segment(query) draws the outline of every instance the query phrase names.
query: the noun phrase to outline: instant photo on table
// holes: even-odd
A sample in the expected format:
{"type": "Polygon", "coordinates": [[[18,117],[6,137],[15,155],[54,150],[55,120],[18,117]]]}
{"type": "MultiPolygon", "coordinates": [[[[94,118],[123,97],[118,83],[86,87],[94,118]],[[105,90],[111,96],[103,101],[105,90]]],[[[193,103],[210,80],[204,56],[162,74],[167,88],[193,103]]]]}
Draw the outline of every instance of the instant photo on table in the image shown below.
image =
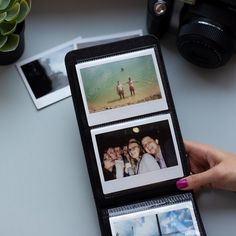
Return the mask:
{"type": "Polygon", "coordinates": [[[158,40],[154,36],[148,35],[111,43],[71,51],[66,55],[65,62],[74,105],[91,183],[98,213],[102,234],[106,236],[153,235],[206,235],[196,203],[192,192],[180,192],[175,185],[176,180],[190,174],[176,113],[158,40]]]}

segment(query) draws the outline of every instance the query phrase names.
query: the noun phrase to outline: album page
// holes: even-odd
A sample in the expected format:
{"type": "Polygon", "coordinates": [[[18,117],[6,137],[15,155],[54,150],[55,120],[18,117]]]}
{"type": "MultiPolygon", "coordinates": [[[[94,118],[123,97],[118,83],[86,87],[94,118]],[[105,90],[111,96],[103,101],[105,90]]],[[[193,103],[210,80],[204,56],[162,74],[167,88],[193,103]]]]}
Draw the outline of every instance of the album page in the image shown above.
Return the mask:
{"type": "Polygon", "coordinates": [[[190,193],[183,193],[149,200],[137,203],[109,209],[104,212],[104,223],[106,226],[104,235],[111,236],[127,236],[131,235],[154,236],[185,236],[202,236],[206,234],[199,216],[199,213],[195,206],[195,201],[193,197],[190,193]]]}

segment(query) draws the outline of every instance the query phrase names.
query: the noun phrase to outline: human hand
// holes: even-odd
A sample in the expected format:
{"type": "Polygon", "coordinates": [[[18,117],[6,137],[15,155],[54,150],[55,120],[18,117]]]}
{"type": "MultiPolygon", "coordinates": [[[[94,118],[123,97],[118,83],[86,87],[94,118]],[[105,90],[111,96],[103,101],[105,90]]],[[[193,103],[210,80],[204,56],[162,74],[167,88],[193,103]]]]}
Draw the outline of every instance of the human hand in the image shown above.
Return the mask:
{"type": "Polygon", "coordinates": [[[184,145],[189,158],[191,171],[193,174],[189,176],[179,180],[176,183],[177,188],[184,190],[188,190],[192,189],[194,190],[198,190],[203,187],[222,189],[232,191],[236,191],[236,155],[224,151],[204,144],[199,144],[187,141],[185,141],[184,145]]]}

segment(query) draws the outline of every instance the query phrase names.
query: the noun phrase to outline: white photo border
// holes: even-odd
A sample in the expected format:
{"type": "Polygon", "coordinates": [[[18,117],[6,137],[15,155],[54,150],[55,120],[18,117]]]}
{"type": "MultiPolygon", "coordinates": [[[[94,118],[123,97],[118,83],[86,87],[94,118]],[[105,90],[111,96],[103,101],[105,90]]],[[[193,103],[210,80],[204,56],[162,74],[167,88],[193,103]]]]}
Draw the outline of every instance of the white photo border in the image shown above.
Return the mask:
{"type": "Polygon", "coordinates": [[[184,209],[189,209],[189,210],[191,214],[193,224],[196,234],[196,236],[200,236],[201,235],[199,229],[197,221],[192,202],[190,201],[184,201],[186,202],[176,203],[171,205],[159,206],[158,207],[139,211],[126,214],[125,213],[121,215],[117,216],[113,216],[109,218],[110,227],[111,227],[112,236],[115,236],[115,226],[114,224],[118,222],[130,220],[137,218],[146,216],[157,215],[162,213],[166,213],[172,211],[184,209]]]}
{"type": "Polygon", "coordinates": [[[180,156],[180,154],[173,125],[172,120],[170,114],[165,114],[163,115],[159,115],[153,116],[146,118],[141,119],[112,125],[100,128],[92,129],[91,132],[92,140],[95,153],[95,156],[98,170],[102,187],[103,193],[108,194],[120,191],[134,188],[156,183],[173,179],[183,177],[184,174],[180,156]],[[100,157],[97,143],[96,139],[96,135],[101,134],[108,132],[120,130],[131,127],[164,121],[168,121],[170,129],[175,151],[177,160],[177,166],[170,167],[147,173],[139,175],[137,175],[106,181],[105,180],[103,172],[102,165],[100,157]]]}
{"type": "Polygon", "coordinates": [[[125,32],[117,33],[106,35],[92,37],[84,38],[79,37],[77,41],[77,39],[75,39],[75,45],[76,49],[80,49],[86,47],[87,47],[86,44],[91,43],[93,43],[93,46],[97,45],[97,43],[99,44],[104,42],[105,41],[113,42],[117,40],[117,39],[120,40],[129,38],[137,36],[141,36],[143,35],[143,31],[140,29],[136,29],[138,30],[134,30],[125,32]],[[79,46],[82,45],[82,47],[79,46]]]}
{"type": "Polygon", "coordinates": [[[133,52],[125,53],[96,60],[76,64],[76,69],[79,83],[80,85],[83,102],[89,126],[93,126],[115,121],[120,120],[131,117],[137,116],[148,114],[155,112],[166,110],[168,109],[168,106],[166,98],[158,64],[154,48],[150,48],[148,49],[144,49],[133,52]],[[153,60],[155,70],[158,84],[160,88],[161,98],[154,100],[136,104],[126,106],[112,109],[93,113],[90,113],[88,107],[86,96],[84,89],[82,76],[80,72],[81,69],[87,68],[98,65],[125,60],[142,56],[146,56],[147,55],[151,55],[153,60]]]}
{"type": "MultiPolygon", "coordinates": [[[[37,98],[35,96],[30,85],[29,84],[22,69],[22,66],[27,64],[33,61],[38,60],[41,58],[63,49],[71,46],[72,50],[76,49],[75,46],[75,40],[71,40],[67,42],[52,48],[52,49],[45,51],[27,59],[21,61],[17,63],[16,64],[17,69],[20,74],[27,89],[35,105],[38,110],[43,108],[49,105],[68,97],[71,96],[71,93],[69,85],[66,86],[53,92],[47,94],[41,97],[37,98]]],[[[79,40],[79,37],[76,39],[79,40]]]]}

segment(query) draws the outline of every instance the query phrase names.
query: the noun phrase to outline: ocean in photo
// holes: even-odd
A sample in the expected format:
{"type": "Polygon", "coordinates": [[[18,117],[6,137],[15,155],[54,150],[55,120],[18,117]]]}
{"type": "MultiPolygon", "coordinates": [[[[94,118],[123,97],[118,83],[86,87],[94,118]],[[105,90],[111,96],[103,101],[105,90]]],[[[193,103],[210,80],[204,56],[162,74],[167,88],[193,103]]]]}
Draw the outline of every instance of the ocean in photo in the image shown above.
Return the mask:
{"type": "Polygon", "coordinates": [[[86,96],[88,106],[91,113],[115,108],[147,101],[157,99],[161,97],[159,83],[158,85],[157,77],[154,66],[152,56],[148,55],[144,56],[98,65],[82,69],[81,70],[83,85],[86,96]],[[117,80],[123,85],[125,98],[121,100],[116,90],[117,80]],[[128,80],[129,76],[134,82],[135,90],[135,96],[131,96],[129,89],[128,80]]]}

